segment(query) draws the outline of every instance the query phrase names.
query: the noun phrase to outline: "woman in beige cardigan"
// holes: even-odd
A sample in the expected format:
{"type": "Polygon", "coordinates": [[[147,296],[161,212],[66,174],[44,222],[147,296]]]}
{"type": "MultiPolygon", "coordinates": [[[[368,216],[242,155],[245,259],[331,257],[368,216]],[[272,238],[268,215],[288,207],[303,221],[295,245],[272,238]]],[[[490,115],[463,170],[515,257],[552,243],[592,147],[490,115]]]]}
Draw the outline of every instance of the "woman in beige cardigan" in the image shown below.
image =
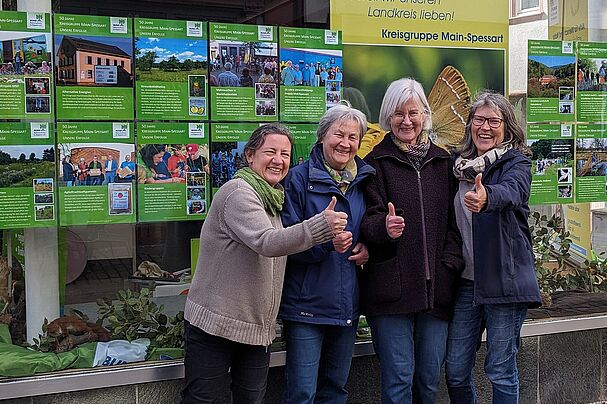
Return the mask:
{"type": "Polygon", "coordinates": [[[225,386],[230,375],[233,403],[261,403],[264,398],[270,356],[269,347],[275,336],[275,324],[281,296],[287,255],[300,252],[331,239],[345,229],[347,218],[346,213],[334,211],[335,197],[325,211],[291,227],[283,228],[279,214],[284,200],[283,188],[279,183],[287,174],[291,157],[292,137],[286,128],[273,125],[264,125],[255,130],[245,147],[244,153],[248,167],[238,171],[232,180],[223,185],[214,197],[207,217],[201,231],[200,251],[196,270],[185,308],[186,330],[186,352],[185,357],[186,383],[183,393],[183,404],[213,402],[226,395],[225,386]]]}

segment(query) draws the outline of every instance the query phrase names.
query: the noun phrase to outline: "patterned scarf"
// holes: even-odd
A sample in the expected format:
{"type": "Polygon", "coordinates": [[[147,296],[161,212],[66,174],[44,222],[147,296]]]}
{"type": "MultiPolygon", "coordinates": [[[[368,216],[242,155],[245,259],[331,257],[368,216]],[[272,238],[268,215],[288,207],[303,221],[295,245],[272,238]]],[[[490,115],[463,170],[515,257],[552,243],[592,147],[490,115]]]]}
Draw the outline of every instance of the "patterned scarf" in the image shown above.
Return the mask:
{"type": "Polygon", "coordinates": [[[237,171],[233,177],[234,178],[241,178],[251,186],[257,193],[260,197],[264,206],[264,208],[270,215],[275,216],[281,211],[284,201],[284,194],[282,187],[278,188],[273,187],[263,178],[249,167],[245,167],[237,171]]]}
{"type": "Polygon", "coordinates": [[[411,144],[404,142],[396,137],[394,134],[391,134],[391,138],[393,142],[409,159],[416,169],[420,168],[423,160],[425,157],[430,147],[430,144],[428,132],[424,130],[420,134],[418,138],[418,142],[415,144],[411,144]]]}
{"type": "Polygon", "coordinates": [[[343,194],[345,194],[349,185],[355,178],[357,174],[357,167],[356,163],[353,158],[346,166],[343,170],[336,170],[330,167],[325,160],[324,165],[331,178],[337,183],[337,185],[343,194]]]}
{"type": "Polygon", "coordinates": [[[504,155],[513,146],[509,145],[501,147],[497,147],[488,151],[482,155],[472,159],[466,159],[460,156],[456,160],[453,169],[454,175],[461,181],[474,182],[477,174],[484,172],[486,168],[504,155]]]}

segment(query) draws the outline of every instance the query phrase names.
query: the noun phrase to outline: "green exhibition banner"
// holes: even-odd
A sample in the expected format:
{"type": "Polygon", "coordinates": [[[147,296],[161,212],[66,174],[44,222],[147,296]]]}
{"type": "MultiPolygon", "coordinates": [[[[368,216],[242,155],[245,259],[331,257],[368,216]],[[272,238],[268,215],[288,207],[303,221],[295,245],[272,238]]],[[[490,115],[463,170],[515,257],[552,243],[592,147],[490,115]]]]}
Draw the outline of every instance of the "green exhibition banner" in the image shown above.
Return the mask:
{"type": "Polygon", "coordinates": [[[532,179],[529,204],[565,204],[574,202],[574,136],[575,124],[527,124],[527,144],[532,152],[532,179]]]}
{"type": "Polygon", "coordinates": [[[0,229],[14,229],[36,227],[50,227],[57,225],[55,209],[55,149],[54,130],[51,122],[1,122],[0,127],[0,229]]]}
{"type": "Polygon", "coordinates": [[[607,173],[607,124],[578,124],[576,128],[576,148],[575,152],[576,170],[576,202],[590,202],[607,201],[606,185],[607,173]]]}
{"type": "MultiPolygon", "coordinates": [[[[340,102],[342,95],[343,73],[341,32],[328,30],[285,27],[281,27],[279,31],[280,57],[280,117],[281,121],[300,122],[318,122],[327,109],[340,102]]],[[[263,89],[263,85],[255,84],[263,89]]]]}
{"type": "Polygon", "coordinates": [[[220,23],[209,23],[210,38],[209,81],[211,92],[211,120],[238,122],[247,121],[272,121],[277,119],[276,82],[278,72],[277,31],[276,27],[270,26],[220,23]],[[263,74],[266,68],[271,70],[269,74],[263,74]]]}
{"type": "Polygon", "coordinates": [[[53,116],[53,99],[51,54],[52,50],[50,14],[46,13],[30,12],[0,11],[0,30],[2,37],[0,41],[0,119],[22,119],[51,120],[53,116]]]}
{"type": "Polygon", "coordinates": [[[135,37],[136,111],[137,120],[171,120],[194,121],[207,119],[207,87],[208,59],[207,22],[195,21],[135,18],[135,37]]]}
{"type": "Polygon", "coordinates": [[[574,53],[573,42],[567,41],[554,41],[528,40],[527,101],[527,122],[571,122],[575,120],[575,101],[574,96],[576,59],[574,53]]]}
{"type": "Polygon", "coordinates": [[[131,27],[133,22],[128,17],[110,17],[83,15],[54,14],[55,73],[57,104],[57,120],[104,120],[113,121],[134,119],[133,102],[133,48],[131,27]]]}
{"type": "Polygon", "coordinates": [[[607,121],[607,44],[594,42],[577,42],[577,61],[578,65],[577,78],[577,94],[576,98],[577,110],[577,122],[603,122],[607,121]]]}
{"type": "Polygon", "coordinates": [[[213,194],[219,189],[219,187],[231,179],[237,170],[246,166],[246,162],[244,154],[244,147],[254,130],[259,127],[259,124],[253,123],[213,123],[211,126],[211,179],[213,194]]]}
{"type": "Polygon", "coordinates": [[[61,226],[121,223],[134,223],[136,219],[134,208],[135,200],[135,152],[133,128],[131,123],[125,122],[59,122],[57,126],[57,137],[59,162],[58,167],[59,216],[61,226]]]}
{"type": "Polygon", "coordinates": [[[138,218],[140,222],[154,222],[172,220],[200,220],[205,218],[210,199],[209,166],[209,124],[200,122],[188,123],[155,123],[137,122],[138,150],[137,156],[138,206],[138,218]]]}
{"type": "Polygon", "coordinates": [[[311,149],[315,145],[317,138],[316,136],[317,124],[285,124],[291,133],[293,138],[293,143],[291,161],[291,165],[292,167],[303,163],[308,160],[311,149]]]}

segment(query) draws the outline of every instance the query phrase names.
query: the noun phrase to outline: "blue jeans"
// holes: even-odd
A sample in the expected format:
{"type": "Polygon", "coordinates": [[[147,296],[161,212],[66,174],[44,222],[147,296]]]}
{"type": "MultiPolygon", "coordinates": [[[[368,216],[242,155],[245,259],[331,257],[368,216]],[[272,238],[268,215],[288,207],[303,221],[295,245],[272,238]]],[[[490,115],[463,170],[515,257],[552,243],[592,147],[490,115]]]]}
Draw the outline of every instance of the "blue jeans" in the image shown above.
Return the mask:
{"type": "Polygon", "coordinates": [[[345,386],[348,378],[356,335],[358,319],[350,326],[341,326],[314,324],[290,321],[283,321],[283,328],[286,344],[287,354],[285,372],[285,389],[284,402],[291,404],[320,403],[345,403],[348,396],[345,386]]]}
{"type": "Polygon", "coordinates": [[[231,377],[232,404],[260,404],[264,402],[270,358],[270,353],[268,347],[243,344],[208,334],[185,321],[185,386],[182,392],[182,404],[216,403],[226,395],[224,388],[225,382],[231,377]]]}
{"type": "Polygon", "coordinates": [[[440,378],[440,371],[445,355],[449,321],[442,320],[426,313],[416,313],[418,314],[400,315],[368,316],[367,320],[371,328],[375,351],[380,362],[381,380],[381,403],[434,403],[437,388],[440,378]]]}
{"type": "Polygon", "coordinates": [[[474,305],[474,282],[463,280],[457,294],[454,317],[450,326],[449,333],[446,364],[446,380],[452,404],[476,403],[476,394],[474,385],[473,374],[477,344],[482,332],[482,320],[486,322],[487,338],[487,353],[484,366],[486,375],[492,384],[493,403],[498,404],[519,403],[519,387],[516,357],[520,344],[520,331],[527,312],[528,305],[524,303],[474,305]]]}

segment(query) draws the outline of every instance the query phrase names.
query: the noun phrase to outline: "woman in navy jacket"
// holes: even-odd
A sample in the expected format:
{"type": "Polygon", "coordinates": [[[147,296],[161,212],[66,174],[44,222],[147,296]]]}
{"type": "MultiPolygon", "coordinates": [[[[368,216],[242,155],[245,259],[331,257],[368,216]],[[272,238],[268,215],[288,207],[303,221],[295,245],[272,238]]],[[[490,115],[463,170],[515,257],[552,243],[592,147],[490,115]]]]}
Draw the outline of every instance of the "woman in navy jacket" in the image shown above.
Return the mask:
{"type": "Polygon", "coordinates": [[[284,182],[285,202],[282,212],[283,225],[288,226],[302,221],[324,210],[333,196],[337,198],[336,209],[348,214],[348,223],[345,231],[337,235],[335,239],[288,258],[279,317],[283,320],[283,329],[287,347],[285,403],[345,403],[347,398],[345,387],[349,372],[359,315],[359,289],[356,267],[365,263],[368,258],[367,249],[359,237],[361,220],[365,211],[365,204],[360,184],[368,177],[374,174],[374,169],[355,156],[362,136],[366,131],[366,119],[363,113],[346,105],[337,105],[328,110],[321,119],[317,132],[317,143],[312,150],[308,161],[292,169],[284,182]]]}
{"type": "Polygon", "coordinates": [[[459,148],[459,155],[454,164],[454,174],[460,181],[454,204],[458,227],[462,236],[465,265],[457,297],[454,315],[449,332],[446,375],[451,403],[476,403],[472,374],[477,344],[484,320],[487,332],[487,354],[485,362],[485,372],[492,385],[494,404],[518,403],[519,389],[516,356],[520,342],[520,332],[528,307],[539,306],[541,301],[535,273],[530,231],[527,222],[529,211],[528,202],[531,180],[531,165],[522,128],[517,123],[511,106],[507,99],[496,93],[484,92],[473,103],[467,122],[465,136],[459,148]]]}

